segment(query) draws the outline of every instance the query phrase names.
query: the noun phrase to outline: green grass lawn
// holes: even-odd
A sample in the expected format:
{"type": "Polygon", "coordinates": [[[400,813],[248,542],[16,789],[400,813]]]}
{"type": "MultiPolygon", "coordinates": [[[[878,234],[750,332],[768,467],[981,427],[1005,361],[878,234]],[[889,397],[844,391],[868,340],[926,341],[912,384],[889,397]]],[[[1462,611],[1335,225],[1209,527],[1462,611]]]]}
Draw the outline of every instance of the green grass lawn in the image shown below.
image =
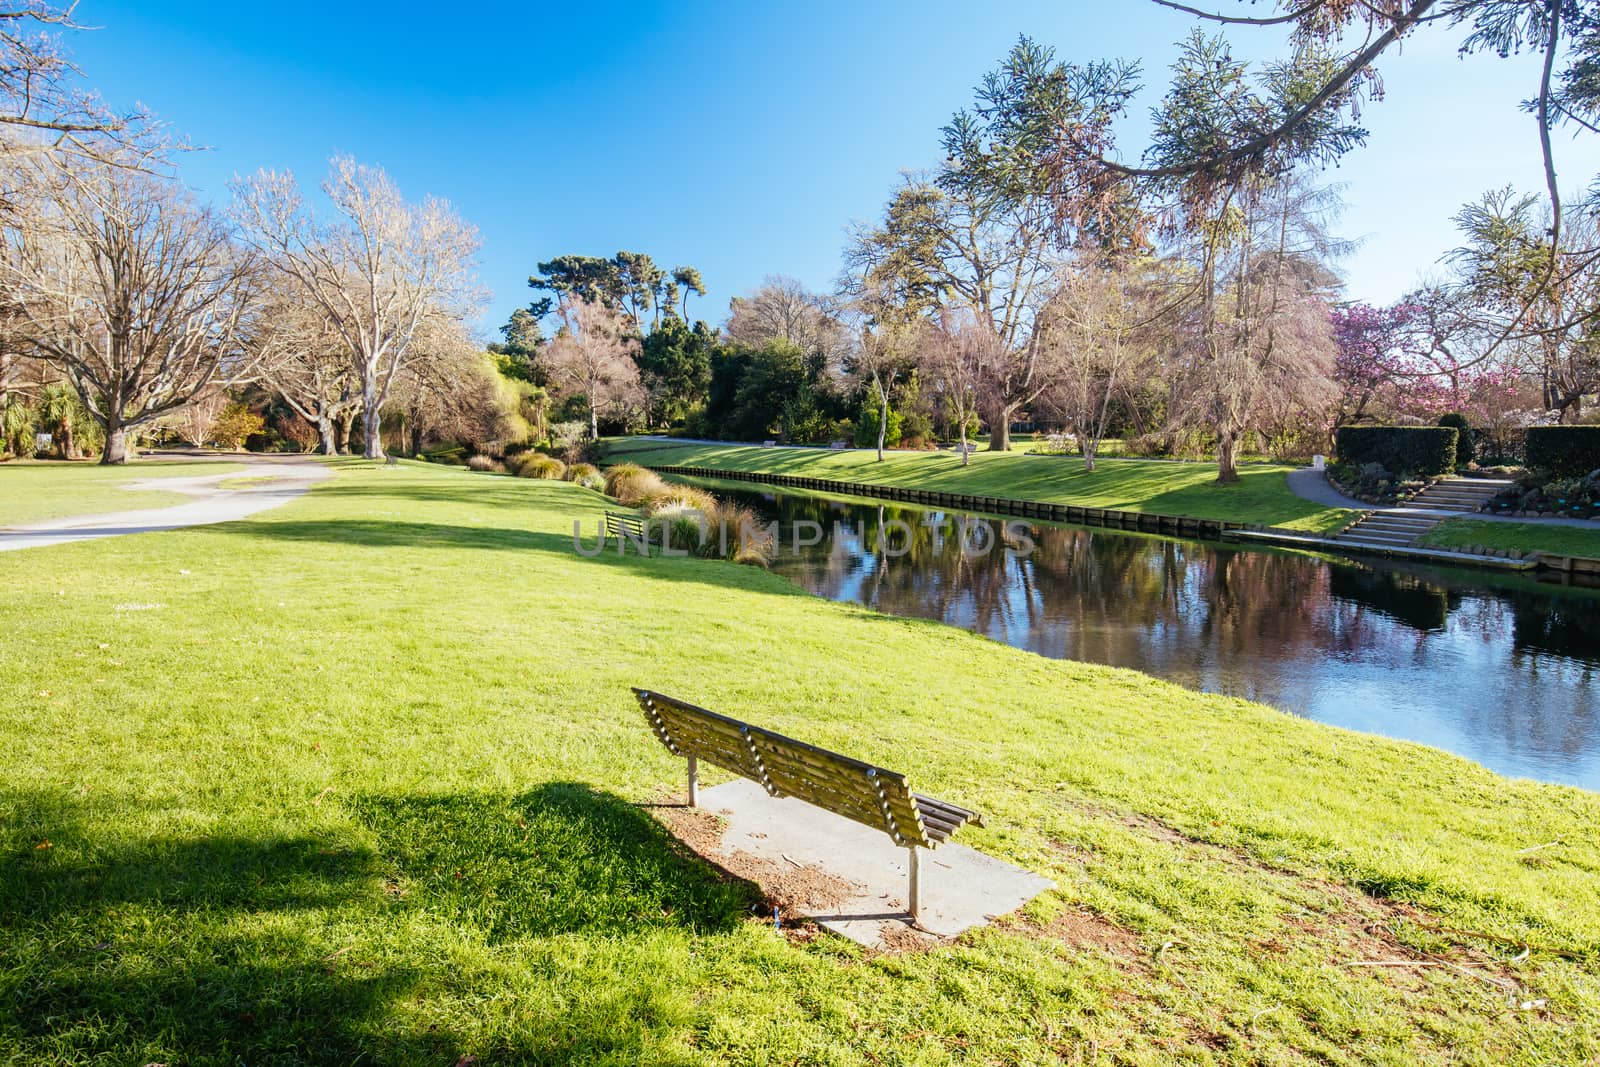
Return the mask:
{"type": "Polygon", "coordinates": [[[766,449],[752,446],[675,444],[658,440],[619,438],[606,441],[607,460],[767,472],[933,490],[1259,524],[1319,533],[1340,529],[1355,517],[1350,510],[1324,507],[1298,498],[1289,489],[1284,476],[1292,467],[1266,464],[1242,466],[1239,484],[1216,486],[1217,464],[1123,459],[1100,460],[1094,473],[1085,473],[1079,457],[977,452],[966,469],[952,452],[889,452],[881,464],[872,450],[766,449]]]}
{"type": "Polygon", "coordinates": [[[14,461],[0,464],[0,527],[71,516],[169,506],[184,503],[187,498],[178,493],[156,490],[130,490],[122,487],[141,480],[223,473],[245,469],[242,464],[205,461],[164,460],[132,462],[126,465],[106,467],[90,462],[14,461]]]}
{"type": "Polygon", "coordinates": [[[68,1064],[485,1064],[1576,1064],[1600,1057],[1600,794],[1506,779],[1436,750],[1340,731],[1240,700],[1198,694],[1131,672],[1042,658],[954,629],[817,599],[760,570],[694,559],[580,558],[571,550],[574,519],[592,531],[607,501],[573,486],[422,466],[348,463],[305,497],[246,522],[0,554],[0,767],[0,1064],[68,1064]],[[642,806],[680,788],[683,767],[653,740],[627,686],[644,685],[905,771],[925,790],[986,813],[965,842],[1049,876],[1060,886],[1020,915],[933,952],[891,956],[772,925],[754,890],[686,854],[642,806]]]}
{"type": "Polygon", "coordinates": [[[1588,528],[1522,523],[1509,523],[1467,519],[1451,519],[1439,524],[1418,542],[1426,546],[1444,548],[1467,548],[1478,546],[1523,552],[1538,551],[1559,555],[1600,558],[1600,527],[1588,528]]]}

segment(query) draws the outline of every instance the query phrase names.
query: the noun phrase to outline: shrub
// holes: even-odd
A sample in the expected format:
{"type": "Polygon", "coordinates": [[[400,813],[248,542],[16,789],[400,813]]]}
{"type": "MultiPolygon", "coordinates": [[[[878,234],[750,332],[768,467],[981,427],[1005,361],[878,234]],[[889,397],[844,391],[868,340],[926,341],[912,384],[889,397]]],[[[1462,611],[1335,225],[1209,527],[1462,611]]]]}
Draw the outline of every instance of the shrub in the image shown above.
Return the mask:
{"type": "Polygon", "coordinates": [[[1520,480],[1497,495],[1488,507],[1491,512],[1527,512],[1583,518],[1600,517],[1600,468],[1582,477],[1552,479],[1541,472],[1524,475],[1520,480]]]}
{"type": "Polygon", "coordinates": [[[1171,455],[1170,441],[1162,434],[1143,434],[1126,439],[1124,449],[1125,455],[1137,457],[1165,457],[1171,455]]]}
{"type": "Polygon", "coordinates": [[[1458,431],[1455,449],[1455,465],[1457,469],[1464,469],[1473,461],[1475,454],[1475,435],[1466,417],[1458,412],[1450,412],[1439,417],[1438,427],[1453,427],[1458,431]]]}
{"type": "Polygon", "coordinates": [[[573,484],[599,492],[604,492],[605,481],[603,476],[597,471],[590,474],[583,475],[572,479],[573,484]]]}
{"type": "Polygon", "coordinates": [[[454,465],[464,465],[467,461],[465,447],[458,444],[450,444],[440,446],[421,452],[418,457],[426,462],[454,465]]]}
{"type": "Polygon", "coordinates": [[[1306,462],[1315,454],[1322,452],[1326,446],[1325,431],[1308,420],[1304,425],[1280,428],[1274,432],[1261,434],[1260,446],[1264,454],[1277,462],[1306,462]]]}
{"type": "Polygon", "coordinates": [[[515,462],[514,471],[519,477],[550,480],[559,480],[566,474],[566,466],[560,459],[538,452],[523,452],[515,462]]]}
{"type": "Polygon", "coordinates": [[[1531,469],[1543,472],[1552,477],[1582,477],[1600,468],[1600,426],[1545,426],[1528,428],[1526,439],[1526,465],[1531,469]]]}
{"type": "Polygon", "coordinates": [[[1340,463],[1358,467],[1364,464],[1376,463],[1403,477],[1434,477],[1452,472],[1455,465],[1457,430],[1452,427],[1342,426],[1336,432],[1336,454],[1340,463]]]}
{"type": "Polygon", "coordinates": [[[237,451],[245,447],[247,440],[262,433],[265,428],[265,419],[242,402],[236,400],[229,402],[213,423],[209,436],[222,448],[237,451]]]}
{"type": "Polygon", "coordinates": [[[1336,463],[1328,468],[1327,475],[1330,480],[1349,495],[1365,502],[1381,505],[1391,505],[1403,502],[1420,492],[1427,484],[1422,481],[1397,477],[1378,462],[1358,464],[1336,463]]]}
{"type": "Polygon", "coordinates": [[[499,472],[504,470],[503,466],[492,457],[484,455],[473,455],[467,459],[466,464],[469,469],[479,472],[499,472]]]}
{"type": "Polygon", "coordinates": [[[581,482],[599,473],[597,467],[590,463],[580,462],[569,465],[566,470],[566,479],[574,482],[581,482]]]}
{"type": "MultiPolygon", "coordinates": [[[[880,403],[869,394],[862,404],[855,422],[854,441],[856,447],[876,447],[881,411],[880,403]]],[[[903,434],[903,414],[890,405],[884,439],[884,447],[895,447],[901,442],[903,434]]]]}
{"type": "Polygon", "coordinates": [[[929,415],[923,412],[915,410],[911,410],[903,413],[901,424],[902,438],[903,445],[908,439],[914,438],[930,442],[934,441],[935,435],[933,421],[929,415]]]}
{"type": "Polygon", "coordinates": [[[626,507],[638,506],[666,488],[664,482],[652,471],[631,463],[616,464],[607,470],[604,479],[604,491],[626,507]]]}

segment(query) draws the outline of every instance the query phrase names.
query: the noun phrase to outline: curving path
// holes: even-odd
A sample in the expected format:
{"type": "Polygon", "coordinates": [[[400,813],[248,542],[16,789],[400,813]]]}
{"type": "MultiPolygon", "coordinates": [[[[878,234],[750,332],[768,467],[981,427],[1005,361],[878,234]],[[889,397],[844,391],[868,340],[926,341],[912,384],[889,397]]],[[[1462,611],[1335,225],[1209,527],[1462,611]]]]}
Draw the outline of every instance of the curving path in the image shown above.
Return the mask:
{"type": "Polygon", "coordinates": [[[192,502],[160,508],[67,517],[0,529],[0,552],[234,521],[283,504],[304,494],[315,484],[332,476],[328,468],[313,460],[296,456],[229,455],[216,457],[221,462],[246,464],[247,470],[178,478],[138,479],[125,487],[132,490],[147,489],[173,492],[194,498],[192,502]],[[268,478],[272,479],[258,484],[223,489],[221,481],[268,478]]]}

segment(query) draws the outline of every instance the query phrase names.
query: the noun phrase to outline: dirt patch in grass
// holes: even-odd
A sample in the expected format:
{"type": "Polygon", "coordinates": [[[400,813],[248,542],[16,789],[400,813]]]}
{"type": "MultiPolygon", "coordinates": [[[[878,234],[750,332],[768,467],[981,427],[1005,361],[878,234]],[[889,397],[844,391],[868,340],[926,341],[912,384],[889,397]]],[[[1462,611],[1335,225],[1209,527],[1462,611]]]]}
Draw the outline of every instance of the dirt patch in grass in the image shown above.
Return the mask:
{"type": "Polygon", "coordinates": [[[1041,926],[1032,928],[1040,936],[1054,938],[1078,948],[1100,949],[1114,956],[1135,959],[1139,956],[1139,938],[1135,934],[1116,925],[1091,910],[1085,909],[1070,909],[1041,926]]]}
{"type": "Polygon", "coordinates": [[[741,851],[725,852],[722,847],[724,824],[716,815],[697,809],[663,805],[653,808],[654,816],[692,851],[731,877],[751,882],[759,887],[769,908],[776,908],[784,922],[797,922],[808,912],[838,904],[850,898],[858,886],[819,867],[776,861],[741,851]]]}
{"type": "Polygon", "coordinates": [[[926,951],[946,943],[941,938],[919,930],[903,922],[889,922],[883,924],[880,934],[880,940],[882,951],[895,954],[926,951]]]}

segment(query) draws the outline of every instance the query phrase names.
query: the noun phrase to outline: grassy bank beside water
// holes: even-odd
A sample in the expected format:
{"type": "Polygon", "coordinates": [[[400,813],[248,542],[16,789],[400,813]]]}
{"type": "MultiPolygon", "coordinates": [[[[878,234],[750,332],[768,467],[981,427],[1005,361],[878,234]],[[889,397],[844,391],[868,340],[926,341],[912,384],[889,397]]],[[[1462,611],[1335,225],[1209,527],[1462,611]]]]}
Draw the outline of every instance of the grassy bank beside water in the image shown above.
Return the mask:
{"type": "Polygon", "coordinates": [[[1354,512],[1303,501],[1289,490],[1285,477],[1291,467],[1265,464],[1242,466],[1240,483],[1227,486],[1216,485],[1217,466],[1213,463],[1126,459],[1102,459],[1093,473],[1085,473],[1080,457],[975,452],[966,468],[952,452],[889,452],[881,464],[871,450],[771,449],[755,446],[678,444],[658,439],[618,438],[605,441],[606,460],[782,474],[1131,511],[1259,524],[1316,533],[1337,530],[1354,518],[1354,512]]]}
{"type": "MultiPolygon", "coordinates": [[[[1041,658],[958,630],[817,599],[758,569],[692,559],[582,558],[572,549],[575,520],[590,538],[607,500],[572,486],[420,466],[349,463],[304,498],[246,522],[0,555],[0,767],[0,1064],[342,1064],[567,1063],[1034,1064],[1567,1064],[1600,1056],[1599,794],[1502,778],[1437,750],[1331,729],[1245,701],[1193,693],[1133,672],[1041,658]],[[647,806],[678,790],[683,767],[653,740],[627,690],[641,684],[911,773],[919,788],[984,811],[989,827],[962,833],[966,843],[1049,876],[1060,886],[1021,913],[931,952],[884,956],[800,927],[775,929],[755,890],[685,853],[647,806]]],[[[977,472],[1011,462],[1071,468],[1060,460],[974,457],[977,472]]]]}

